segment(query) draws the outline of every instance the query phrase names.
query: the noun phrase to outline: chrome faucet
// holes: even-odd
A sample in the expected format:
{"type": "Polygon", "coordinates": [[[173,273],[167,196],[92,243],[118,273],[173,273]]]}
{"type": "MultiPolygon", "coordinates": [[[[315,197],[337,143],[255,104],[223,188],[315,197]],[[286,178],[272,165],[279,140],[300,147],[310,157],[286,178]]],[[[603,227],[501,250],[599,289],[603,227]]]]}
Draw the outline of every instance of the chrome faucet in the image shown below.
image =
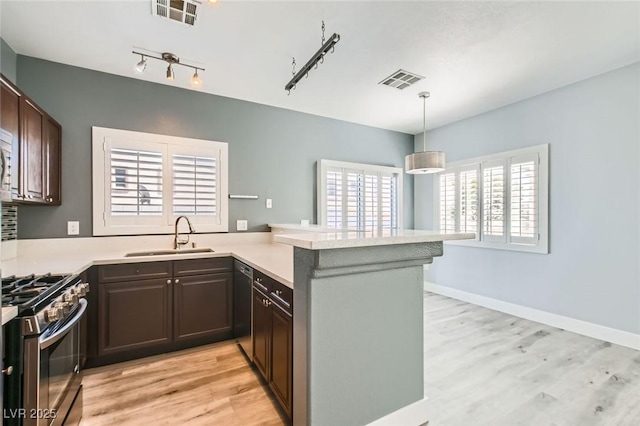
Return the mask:
{"type": "Polygon", "coordinates": [[[179,216],[176,220],[175,224],[174,239],[174,249],[178,250],[181,246],[188,244],[189,240],[189,234],[193,234],[195,232],[189,220],[186,216],[179,216]],[[181,219],[185,219],[187,222],[189,229],[189,233],[187,236],[186,240],[183,240],[179,239],[179,237],[178,226],[181,219]]]}

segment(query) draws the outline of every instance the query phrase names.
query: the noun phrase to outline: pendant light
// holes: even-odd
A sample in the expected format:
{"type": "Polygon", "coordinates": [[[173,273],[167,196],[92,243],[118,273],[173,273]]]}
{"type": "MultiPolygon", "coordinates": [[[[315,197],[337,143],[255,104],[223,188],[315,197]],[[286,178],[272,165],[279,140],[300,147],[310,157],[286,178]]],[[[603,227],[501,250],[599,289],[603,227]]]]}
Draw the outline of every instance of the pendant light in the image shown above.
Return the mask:
{"type": "Polygon", "coordinates": [[[438,173],[445,170],[445,153],[441,151],[426,151],[426,98],[430,97],[430,92],[422,92],[417,95],[423,99],[423,151],[410,154],[405,157],[405,165],[406,173],[411,174],[425,174],[438,173]]]}

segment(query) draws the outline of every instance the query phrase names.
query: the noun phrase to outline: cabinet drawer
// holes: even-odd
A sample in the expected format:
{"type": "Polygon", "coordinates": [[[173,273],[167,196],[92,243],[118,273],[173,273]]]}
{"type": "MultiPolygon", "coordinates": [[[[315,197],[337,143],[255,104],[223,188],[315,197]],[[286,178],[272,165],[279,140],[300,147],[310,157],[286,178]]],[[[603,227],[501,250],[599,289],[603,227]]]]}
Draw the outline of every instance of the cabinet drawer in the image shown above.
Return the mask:
{"type": "Polygon", "coordinates": [[[233,266],[233,258],[229,257],[225,257],[223,258],[189,259],[185,260],[174,261],[174,276],[178,276],[201,275],[215,273],[228,272],[232,270],[233,266]]]}
{"type": "Polygon", "coordinates": [[[172,262],[146,262],[144,263],[128,263],[113,265],[100,266],[98,270],[98,279],[99,283],[105,283],[127,281],[133,281],[143,279],[172,278],[172,262]]]}
{"type": "Polygon", "coordinates": [[[291,315],[293,315],[293,290],[278,281],[272,280],[272,289],[269,295],[270,299],[284,310],[291,315]]]}
{"type": "Polygon", "coordinates": [[[254,269],[253,278],[254,280],[253,285],[262,292],[267,295],[269,295],[273,288],[273,280],[258,270],[254,269]]]}

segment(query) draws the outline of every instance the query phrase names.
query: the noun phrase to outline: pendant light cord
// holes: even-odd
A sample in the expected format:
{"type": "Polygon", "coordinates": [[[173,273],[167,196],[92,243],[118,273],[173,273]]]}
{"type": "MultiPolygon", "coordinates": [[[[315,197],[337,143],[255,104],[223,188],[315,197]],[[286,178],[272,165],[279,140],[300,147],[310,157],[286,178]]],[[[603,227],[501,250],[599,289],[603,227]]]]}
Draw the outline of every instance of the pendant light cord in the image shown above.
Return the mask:
{"type": "Polygon", "coordinates": [[[423,97],[423,151],[427,152],[426,151],[426,97],[423,97]]]}

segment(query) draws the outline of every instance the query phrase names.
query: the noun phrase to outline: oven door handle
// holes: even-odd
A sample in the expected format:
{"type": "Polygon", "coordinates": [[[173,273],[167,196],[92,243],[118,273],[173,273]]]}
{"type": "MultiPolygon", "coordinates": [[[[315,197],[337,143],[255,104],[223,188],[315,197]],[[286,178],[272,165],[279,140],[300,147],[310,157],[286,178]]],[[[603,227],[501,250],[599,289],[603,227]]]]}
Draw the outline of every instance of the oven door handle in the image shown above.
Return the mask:
{"type": "Polygon", "coordinates": [[[40,349],[45,349],[63,338],[71,328],[75,326],[79,322],[85,311],[87,307],[87,302],[84,298],[79,300],[80,306],[78,311],[75,315],[72,320],[71,320],[61,328],[52,335],[44,339],[40,338],[39,343],[40,349]]]}

